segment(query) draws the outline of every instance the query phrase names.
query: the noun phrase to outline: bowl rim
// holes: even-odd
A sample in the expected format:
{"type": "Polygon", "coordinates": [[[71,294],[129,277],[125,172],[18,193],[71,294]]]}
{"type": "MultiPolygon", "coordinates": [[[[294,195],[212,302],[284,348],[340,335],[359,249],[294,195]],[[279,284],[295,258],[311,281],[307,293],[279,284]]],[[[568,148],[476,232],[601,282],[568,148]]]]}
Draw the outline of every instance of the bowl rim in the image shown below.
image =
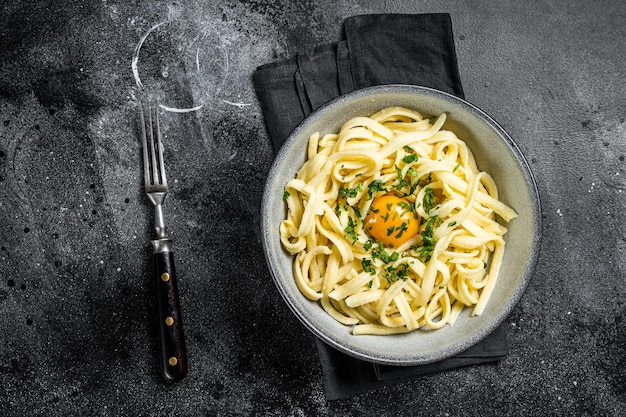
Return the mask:
{"type": "Polygon", "coordinates": [[[378,364],[408,366],[432,363],[454,356],[470,348],[488,336],[500,326],[518,305],[534,274],[538,262],[542,238],[541,200],[535,178],[526,159],[518,146],[506,131],[490,116],[475,105],[464,99],[445,92],[428,87],[402,84],[388,84],[359,89],[340,96],[324,104],[305,117],[289,135],[275,156],[266,179],[261,202],[261,236],[265,258],[272,279],[284,301],[292,312],[309,331],[328,345],[355,358],[378,364]],[[359,97],[393,92],[404,93],[413,93],[432,96],[462,107],[472,113],[497,132],[517,162],[522,172],[531,201],[533,229],[531,238],[532,242],[525,268],[513,294],[488,323],[463,343],[437,354],[421,356],[410,359],[376,356],[353,350],[340,344],[315,326],[310,321],[298,308],[285,287],[281,283],[280,274],[272,260],[272,255],[269,251],[269,234],[274,232],[267,216],[269,201],[276,198],[271,191],[271,185],[276,179],[276,172],[288,153],[289,149],[310,124],[319,118],[328,110],[359,97]]]}

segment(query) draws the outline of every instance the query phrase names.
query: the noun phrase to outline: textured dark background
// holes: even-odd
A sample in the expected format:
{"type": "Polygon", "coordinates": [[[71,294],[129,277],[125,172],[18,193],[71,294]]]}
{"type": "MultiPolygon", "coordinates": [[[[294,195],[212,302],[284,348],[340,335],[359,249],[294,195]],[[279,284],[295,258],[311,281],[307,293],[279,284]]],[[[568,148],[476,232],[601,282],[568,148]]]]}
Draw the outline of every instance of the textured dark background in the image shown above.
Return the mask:
{"type": "Polygon", "coordinates": [[[288,0],[226,1],[93,0],[77,1],[8,1],[2,1],[0,24],[0,416],[104,416],[357,415],[361,416],[626,415],[626,169],[626,7],[620,1],[402,1],[346,0],[293,2],[288,0]],[[536,273],[522,301],[507,321],[511,354],[504,362],[445,372],[334,402],[326,402],[314,339],[290,313],[270,280],[258,233],[261,192],[273,155],[250,79],[254,68],[312,46],[337,41],[342,20],[351,15],[380,12],[450,12],[465,97],[494,117],[517,142],[535,173],[543,205],[544,241],[536,273]],[[200,112],[163,114],[171,192],[166,203],[167,222],[174,237],[191,373],[180,384],[165,384],[158,373],[148,248],[152,215],[142,191],[140,157],[133,100],[138,91],[131,67],[134,49],[144,34],[161,21],[142,47],[138,66],[145,88],[165,92],[168,106],[204,105],[200,112]]]}

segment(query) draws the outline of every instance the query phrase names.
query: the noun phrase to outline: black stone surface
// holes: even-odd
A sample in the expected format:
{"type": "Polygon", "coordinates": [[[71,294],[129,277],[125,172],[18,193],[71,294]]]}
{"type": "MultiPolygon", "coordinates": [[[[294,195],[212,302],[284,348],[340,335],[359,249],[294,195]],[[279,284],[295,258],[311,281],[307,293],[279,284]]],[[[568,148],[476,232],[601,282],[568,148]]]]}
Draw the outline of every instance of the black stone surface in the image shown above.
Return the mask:
{"type": "Polygon", "coordinates": [[[0,25],[0,416],[230,416],[433,415],[438,416],[513,415],[626,415],[626,176],[624,159],[626,155],[626,8],[618,1],[527,2],[322,0],[315,2],[259,1],[9,1],[2,2],[0,25]],[[521,302],[507,322],[511,355],[500,363],[453,370],[327,403],[314,340],[283,304],[267,272],[258,230],[261,191],[273,154],[252,86],[251,75],[257,66],[337,39],[342,20],[351,15],[380,12],[416,13],[447,12],[452,16],[459,67],[466,98],[496,118],[518,143],[535,173],[543,203],[544,240],[537,272],[521,302]],[[189,375],[179,384],[166,384],[159,375],[149,248],[152,214],[142,190],[142,173],[134,103],[139,91],[131,68],[136,46],[147,33],[138,57],[138,72],[145,89],[159,96],[162,104],[178,108],[202,105],[201,111],[162,114],[168,173],[172,190],[165,205],[167,225],[174,240],[190,367],[189,375]]]}

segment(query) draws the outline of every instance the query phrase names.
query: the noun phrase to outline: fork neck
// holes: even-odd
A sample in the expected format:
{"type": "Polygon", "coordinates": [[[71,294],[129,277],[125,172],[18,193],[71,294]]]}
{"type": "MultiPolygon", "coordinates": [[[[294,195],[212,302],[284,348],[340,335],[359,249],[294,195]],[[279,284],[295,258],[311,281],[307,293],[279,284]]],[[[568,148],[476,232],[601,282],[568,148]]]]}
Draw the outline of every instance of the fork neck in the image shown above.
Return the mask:
{"type": "Polygon", "coordinates": [[[156,239],[161,239],[166,238],[166,233],[165,222],[163,213],[162,204],[155,204],[154,209],[154,228],[156,235],[156,239]]]}
{"type": "Polygon", "coordinates": [[[156,235],[156,239],[162,239],[166,237],[166,232],[165,223],[162,206],[165,199],[166,192],[155,192],[147,194],[154,206],[154,228],[156,235]]]}

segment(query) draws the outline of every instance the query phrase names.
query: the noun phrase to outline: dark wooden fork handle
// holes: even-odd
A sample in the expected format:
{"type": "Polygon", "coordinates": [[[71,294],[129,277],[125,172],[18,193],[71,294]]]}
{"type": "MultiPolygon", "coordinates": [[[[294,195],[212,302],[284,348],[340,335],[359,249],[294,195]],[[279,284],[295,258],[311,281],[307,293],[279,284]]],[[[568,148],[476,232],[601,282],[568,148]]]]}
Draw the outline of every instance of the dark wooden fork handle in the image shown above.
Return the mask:
{"type": "Polygon", "coordinates": [[[165,245],[168,250],[159,250],[153,241],[155,251],[153,255],[154,259],[156,278],[159,328],[160,332],[160,354],[162,375],[169,381],[175,382],[184,378],[188,370],[187,357],[179,299],[173,253],[169,248],[169,244],[165,245]]]}

